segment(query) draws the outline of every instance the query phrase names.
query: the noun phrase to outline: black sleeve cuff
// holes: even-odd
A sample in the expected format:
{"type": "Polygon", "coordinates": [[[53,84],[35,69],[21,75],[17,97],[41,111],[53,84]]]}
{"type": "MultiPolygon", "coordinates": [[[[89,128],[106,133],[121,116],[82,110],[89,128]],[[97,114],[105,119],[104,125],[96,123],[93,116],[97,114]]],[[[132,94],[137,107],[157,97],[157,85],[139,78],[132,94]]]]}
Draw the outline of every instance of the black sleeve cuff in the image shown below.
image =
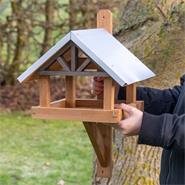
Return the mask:
{"type": "Polygon", "coordinates": [[[162,146],[163,142],[162,134],[163,120],[164,119],[163,116],[160,116],[154,115],[144,112],[143,114],[143,118],[141,127],[139,135],[138,142],[140,144],[144,144],[154,146],[162,146]]]}

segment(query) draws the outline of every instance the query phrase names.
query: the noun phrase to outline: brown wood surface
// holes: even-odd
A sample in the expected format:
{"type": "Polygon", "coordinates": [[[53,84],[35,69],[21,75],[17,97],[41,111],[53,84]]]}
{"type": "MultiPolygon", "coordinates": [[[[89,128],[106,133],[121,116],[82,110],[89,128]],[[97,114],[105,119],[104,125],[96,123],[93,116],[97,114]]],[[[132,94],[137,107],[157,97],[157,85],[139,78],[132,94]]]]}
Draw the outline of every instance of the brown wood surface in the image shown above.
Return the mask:
{"type": "Polygon", "coordinates": [[[69,65],[68,67],[66,60],[65,62],[65,59],[61,56],[57,58],[57,60],[63,69],[67,71],[70,71],[69,65]]]}
{"type": "Polygon", "coordinates": [[[75,77],[71,76],[66,76],[65,81],[65,86],[66,90],[65,94],[66,102],[66,107],[75,107],[76,91],[76,81],[75,77]]]}
{"type": "MultiPolygon", "coordinates": [[[[100,126],[99,129],[102,135],[104,135],[104,142],[106,145],[106,153],[104,149],[104,153],[106,156],[106,163],[108,164],[105,169],[105,167],[101,165],[100,161],[97,162],[97,176],[106,177],[110,177],[112,172],[112,127],[104,125],[102,126],[100,126]]],[[[107,30],[108,32],[112,34],[112,26],[113,28],[112,21],[112,12],[109,10],[100,10],[97,15],[97,28],[103,28],[107,30]]],[[[107,93],[105,88],[104,90],[104,94],[107,93]]],[[[112,98],[110,101],[112,102],[112,98]]],[[[108,103],[103,102],[106,104],[108,103]]],[[[112,122],[107,122],[110,123],[112,122]]],[[[99,98],[101,98],[100,96],[99,98]]],[[[111,103],[110,104],[111,106],[111,103]]]]}
{"type": "Polygon", "coordinates": [[[113,83],[113,80],[109,77],[107,78],[105,78],[104,81],[104,91],[103,106],[104,104],[103,108],[106,110],[113,110],[114,108],[114,99],[115,91],[115,87],[113,83]]]}
{"type": "Polygon", "coordinates": [[[99,130],[99,125],[98,127],[97,123],[84,123],[85,128],[88,134],[95,151],[97,155],[98,159],[101,163],[102,166],[107,166],[104,152],[104,146],[105,148],[103,138],[101,132],[99,130]]]}
{"type": "Polygon", "coordinates": [[[78,62],[78,48],[74,45],[72,45],[71,48],[71,71],[75,71],[76,70],[76,66],[78,62]]]}
{"type": "Polygon", "coordinates": [[[105,125],[96,123],[84,123],[84,125],[91,141],[98,158],[97,165],[99,166],[98,169],[98,170],[102,170],[97,173],[99,174],[103,177],[110,177],[111,175],[111,170],[109,169],[112,164],[112,159],[106,158],[112,156],[112,147],[110,151],[109,141],[110,142],[112,142],[112,140],[110,141],[110,140],[112,137],[112,132],[110,129],[108,130],[105,125]]]}
{"type": "Polygon", "coordinates": [[[83,71],[79,72],[73,71],[75,72],[69,71],[41,71],[37,72],[41,75],[46,76],[56,76],[60,75],[65,76],[91,76],[102,77],[106,77],[110,76],[108,74],[104,72],[88,71],[83,71]]]}
{"type": "Polygon", "coordinates": [[[66,106],[66,99],[59,99],[61,100],[57,100],[50,103],[51,108],[52,107],[65,108],[66,106]]]}
{"type": "Polygon", "coordinates": [[[136,103],[136,84],[135,83],[127,86],[126,87],[126,102],[127,104],[132,103],[136,103]]]}
{"type": "Polygon", "coordinates": [[[76,99],[76,107],[87,108],[103,108],[103,100],[89,99],[76,99]]]}
{"type": "Polygon", "coordinates": [[[104,9],[106,10],[100,10],[97,15],[97,28],[102,28],[106,29],[109,33],[112,33],[112,27],[113,29],[112,20],[112,12],[110,10],[104,9]]]}
{"type": "MultiPolygon", "coordinates": [[[[89,99],[76,99],[76,107],[83,108],[103,108],[103,100],[89,99]]],[[[52,107],[65,108],[66,106],[66,100],[65,98],[63,99],[57,100],[50,103],[51,108],[52,107]]]]}
{"type": "Polygon", "coordinates": [[[32,114],[33,118],[37,118],[49,120],[72,120],[77,121],[96,122],[100,122],[100,124],[105,123],[114,123],[116,124],[121,120],[122,116],[122,112],[120,109],[116,109],[112,111],[110,110],[97,109],[87,108],[67,108],[49,107],[45,107],[35,106],[37,107],[32,107],[32,114]]]}
{"type": "Polygon", "coordinates": [[[76,71],[78,72],[83,71],[90,63],[91,61],[88,57],[78,68],[76,71]]]}
{"type": "Polygon", "coordinates": [[[41,107],[49,107],[50,105],[50,98],[51,100],[50,95],[50,80],[48,76],[40,76],[38,82],[39,80],[39,103],[41,107]]]}

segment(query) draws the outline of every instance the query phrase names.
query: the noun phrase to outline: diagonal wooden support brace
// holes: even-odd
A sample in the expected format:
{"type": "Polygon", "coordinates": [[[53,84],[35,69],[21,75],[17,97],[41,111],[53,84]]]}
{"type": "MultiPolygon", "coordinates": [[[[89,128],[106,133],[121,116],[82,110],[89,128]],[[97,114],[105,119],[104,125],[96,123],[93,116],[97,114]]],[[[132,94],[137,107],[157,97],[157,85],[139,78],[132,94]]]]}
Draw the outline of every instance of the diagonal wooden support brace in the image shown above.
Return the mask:
{"type": "Polygon", "coordinates": [[[98,159],[97,166],[97,176],[102,177],[110,177],[112,173],[112,127],[101,124],[95,123],[85,122],[83,123],[90,139],[93,146],[98,159]]]}

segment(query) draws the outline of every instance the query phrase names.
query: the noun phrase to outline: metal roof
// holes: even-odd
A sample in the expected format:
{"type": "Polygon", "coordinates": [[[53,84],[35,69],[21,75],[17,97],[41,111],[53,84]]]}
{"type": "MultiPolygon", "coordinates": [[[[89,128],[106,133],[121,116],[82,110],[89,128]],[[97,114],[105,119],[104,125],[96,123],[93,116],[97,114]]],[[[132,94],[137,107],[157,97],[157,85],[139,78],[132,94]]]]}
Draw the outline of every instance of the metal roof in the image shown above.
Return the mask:
{"type": "Polygon", "coordinates": [[[18,78],[19,82],[23,82],[46,62],[51,57],[58,51],[66,44],[70,41],[72,41],[83,51],[107,73],[118,83],[122,86],[126,84],[130,84],[147,79],[156,75],[148,68],[134,55],[109,33],[103,29],[87,29],[85,30],[78,30],[69,32],[65,37],[58,42],[48,51],[31,66],[21,75],[18,78]]]}

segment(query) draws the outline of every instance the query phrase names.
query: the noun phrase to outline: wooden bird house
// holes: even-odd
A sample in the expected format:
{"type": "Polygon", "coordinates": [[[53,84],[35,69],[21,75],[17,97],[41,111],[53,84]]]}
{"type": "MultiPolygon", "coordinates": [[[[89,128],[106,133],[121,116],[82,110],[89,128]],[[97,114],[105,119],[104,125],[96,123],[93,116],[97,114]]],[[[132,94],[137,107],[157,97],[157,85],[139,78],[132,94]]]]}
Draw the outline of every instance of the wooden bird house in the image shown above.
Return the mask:
{"type": "Polygon", "coordinates": [[[102,10],[98,13],[97,20],[97,29],[91,29],[71,31],[42,56],[21,75],[18,78],[19,82],[26,82],[34,79],[38,79],[40,96],[40,105],[32,108],[32,114],[33,118],[46,119],[73,120],[78,121],[82,121],[85,127],[93,146],[97,156],[98,176],[110,177],[112,168],[112,124],[117,124],[122,118],[122,109],[114,109],[115,93],[115,83],[118,83],[121,87],[127,85],[127,103],[136,103],[136,90],[135,83],[154,76],[154,73],[147,68],[144,64],[127,49],[115,38],[111,35],[112,29],[112,16],[110,11],[106,10],[102,10]],[[104,77],[104,90],[103,97],[99,97],[96,99],[76,99],[76,76],[85,76],[104,77]],[[50,76],[65,76],[65,87],[66,89],[65,98],[57,101],[51,102],[50,93],[50,76]]]}

